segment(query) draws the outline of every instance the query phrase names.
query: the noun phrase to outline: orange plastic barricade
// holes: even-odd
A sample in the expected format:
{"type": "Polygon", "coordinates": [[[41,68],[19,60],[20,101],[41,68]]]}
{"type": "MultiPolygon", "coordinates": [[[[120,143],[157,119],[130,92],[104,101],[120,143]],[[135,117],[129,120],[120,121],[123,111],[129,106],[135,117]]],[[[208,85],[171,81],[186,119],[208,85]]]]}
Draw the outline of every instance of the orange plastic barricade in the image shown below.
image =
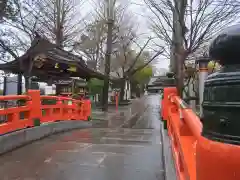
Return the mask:
{"type": "Polygon", "coordinates": [[[81,101],[70,98],[65,97],[49,96],[40,96],[40,90],[29,90],[27,94],[28,95],[0,96],[0,101],[16,101],[16,107],[7,107],[5,106],[0,109],[1,122],[0,123],[0,134],[2,134],[14,131],[25,128],[34,126],[36,122],[43,123],[52,122],[62,120],[88,120],[91,114],[91,104],[90,100],[85,100],[81,101]],[[19,105],[19,101],[24,101],[24,104],[19,105]]]}
{"type": "Polygon", "coordinates": [[[184,102],[176,93],[172,93],[164,103],[164,105],[167,110],[167,117],[166,115],[168,134],[171,141],[171,145],[177,173],[178,180],[210,180],[214,179],[221,180],[240,180],[240,146],[217,142],[207,139],[201,136],[202,128],[202,124],[199,118],[184,102]]]}

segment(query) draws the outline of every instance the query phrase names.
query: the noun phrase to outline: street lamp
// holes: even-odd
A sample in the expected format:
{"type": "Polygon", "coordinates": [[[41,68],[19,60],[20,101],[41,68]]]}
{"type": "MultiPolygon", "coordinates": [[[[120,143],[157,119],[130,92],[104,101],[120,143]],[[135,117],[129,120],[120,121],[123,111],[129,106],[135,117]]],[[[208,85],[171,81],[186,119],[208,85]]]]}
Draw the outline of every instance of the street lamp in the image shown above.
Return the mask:
{"type": "Polygon", "coordinates": [[[108,31],[107,32],[107,44],[105,58],[105,71],[104,75],[105,75],[104,79],[103,96],[102,102],[103,104],[103,111],[107,111],[108,109],[108,97],[109,83],[110,65],[112,49],[112,33],[114,22],[114,11],[115,1],[117,0],[105,0],[105,11],[107,18],[108,31]]]}

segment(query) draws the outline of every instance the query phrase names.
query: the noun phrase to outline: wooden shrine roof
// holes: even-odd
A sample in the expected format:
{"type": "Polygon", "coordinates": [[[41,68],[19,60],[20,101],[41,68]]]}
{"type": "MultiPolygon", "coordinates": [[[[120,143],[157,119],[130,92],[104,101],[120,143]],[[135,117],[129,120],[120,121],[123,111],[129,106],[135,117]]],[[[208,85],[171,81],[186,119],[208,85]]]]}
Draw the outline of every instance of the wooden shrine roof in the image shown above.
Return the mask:
{"type": "Polygon", "coordinates": [[[56,45],[51,43],[47,40],[40,37],[41,36],[36,36],[32,43],[30,48],[26,52],[25,54],[18,58],[10,62],[4,64],[0,64],[0,70],[1,70],[16,74],[22,73],[23,74],[27,72],[31,65],[31,76],[36,76],[42,80],[46,80],[50,78],[56,79],[60,79],[72,77],[79,77],[85,79],[93,78],[104,79],[104,75],[100,73],[89,68],[81,57],[73,54],[60,48],[56,45]]]}

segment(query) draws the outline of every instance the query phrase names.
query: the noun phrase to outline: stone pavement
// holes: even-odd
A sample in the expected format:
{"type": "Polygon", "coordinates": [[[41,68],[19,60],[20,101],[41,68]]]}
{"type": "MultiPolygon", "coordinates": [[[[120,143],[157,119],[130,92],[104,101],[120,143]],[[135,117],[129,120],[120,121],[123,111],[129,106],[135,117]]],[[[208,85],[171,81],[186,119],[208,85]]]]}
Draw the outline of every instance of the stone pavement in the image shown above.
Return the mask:
{"type": "Polygon", "coordinates": [[[162,148],[160,131],[159,110],[159,96],[148,96],[144,101],[144,105],[148,105],[148,107],[133,128],[105,128],[107,127],[77,130],[60,134],[54,135],[50,137],[33,143],[1,156],[0,161],[0,170],[1,180],[164,180],[164,171],[162,161],[162,148]]]}
{"type": "MultiPolygon", "coordinates": [[[[134,112],[135,112],[139,109],[136,108],[142,103],[144,103],[144,101],[146,98],[146,96],[141,97],[143,98],[132,99],[131,102],[131,104],[123,106],[119,106],[118,109],[119,114],[121,112],[125,112],[131,110],[134,112]]],[[[98,118],[102,118],[104,114],[105,115],[110,114],[115,114],[116,112],[116,107],[114,106],[109,106],[108,109],[108,113],[105,113],[103,112],[99,109],[93,109],[92,115],[94,119],[95,118],[98,119],[98,118]]]]}
{"type": "Polygon", "coordinates": [[[135,115],[137,119],[139,115],[143,114],[143,113],[147,107],[146,103],[145,102],[146,98],[144,95],[142,98],[138,99],[134,99],[130,105],[126,106],[120,106],[117,112],[115,108],[115,107],[110,106],[108,112],[106,113],[98,110],[94,110],[92,113],[92,119],[93,127],[107,127],[114,128],[122,126],[124,126],[124,123],[129,125],[132,123],[127,123],[127,121],[131,120],[133,124],[135,124],[134,117],[135,115]]]}

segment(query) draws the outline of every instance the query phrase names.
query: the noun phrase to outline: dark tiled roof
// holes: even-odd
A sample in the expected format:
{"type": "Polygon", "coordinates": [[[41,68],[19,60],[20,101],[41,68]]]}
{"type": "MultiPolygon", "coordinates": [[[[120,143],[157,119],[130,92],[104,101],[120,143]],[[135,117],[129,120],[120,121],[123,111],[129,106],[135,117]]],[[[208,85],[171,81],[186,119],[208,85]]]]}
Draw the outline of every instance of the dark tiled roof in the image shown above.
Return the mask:
{"type": "MultiPolygon", "coordinates": [[[[61,75],[75,76],[85,78],[90,78],[92,77],[102,79],[104,78],[104,75],[100,73],[89,68],[88,67],[83,59],[79,56],[73,54],[60,48],[56,45],[51,43],[45,39],[41,38],[42,37],[37,36],[33,41],[30,48],[26,51],[26,53],[17,59],[13,60],[15,61],[8,62],[4,64],[0,64],[0,69],[6,71],[8,71],[14,73],[22,73],[24,72],[23,65],[21,67],[21,64],[23,64],[30,59],[31,60],[35,57],[40,54],[44,54],[49,61],[51,61],[68,65],[72,65],[76,66],[79,71],[77,72],[65,72],[58,75],[63,76],[61,75]]],[[[37,73],[37,70],[33,72],[35,76],[41,76],[41,75],[37,73]]],[[[51,76],[50,72],[45,72],[50,76],[51,76]]]]}
{"type": "Polygon", "coordinates": [[[151,83],[148,84],[148,87],[163,86],[161,87],[167,86],[171,86],[175,84],[175,80],[173,78],[169,78],[166,76],[160,76],[158,77],[157,78],[157,79],[151,83]]]}

